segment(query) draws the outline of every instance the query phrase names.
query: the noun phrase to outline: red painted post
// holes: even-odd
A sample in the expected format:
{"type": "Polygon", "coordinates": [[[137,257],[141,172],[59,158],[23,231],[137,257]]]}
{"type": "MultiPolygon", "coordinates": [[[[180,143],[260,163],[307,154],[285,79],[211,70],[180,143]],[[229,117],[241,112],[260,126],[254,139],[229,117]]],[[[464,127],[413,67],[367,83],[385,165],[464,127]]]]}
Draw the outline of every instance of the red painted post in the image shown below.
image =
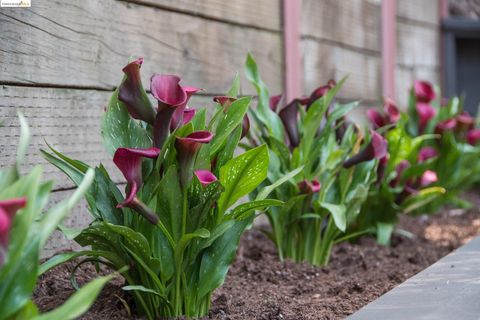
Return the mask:
{"type": "Polygon", "coordinates": [[[395,98],[395,77],[396,55],[396,0],[383,0],[381,3],[381,26],[382,48],[382,73],[383,95],[387,97],[395,98]]]}
{"type": "Polygon", "coordinates": [[[438,0],[439,10],[439,27],[438,31],[440,34],[439,49],[438,47],[439,53],[440,61],[440,77],[441,93],[445,96],[446,81],[445,78],[445,63],[444,36],[441,28],[443,20],[448,18],[449,15],[448,0],[438,0]]]}
{"type": "Polygon", "coordinates": [[[301,83],[302,85],[302,71],[300,47],[300,22],[301,0],[283,0],[283,26],[284,48],[284,52],[285,72],[284,76],[285,94],[287,103],[293,99],[300,96],[302,92],[301,83]]]}

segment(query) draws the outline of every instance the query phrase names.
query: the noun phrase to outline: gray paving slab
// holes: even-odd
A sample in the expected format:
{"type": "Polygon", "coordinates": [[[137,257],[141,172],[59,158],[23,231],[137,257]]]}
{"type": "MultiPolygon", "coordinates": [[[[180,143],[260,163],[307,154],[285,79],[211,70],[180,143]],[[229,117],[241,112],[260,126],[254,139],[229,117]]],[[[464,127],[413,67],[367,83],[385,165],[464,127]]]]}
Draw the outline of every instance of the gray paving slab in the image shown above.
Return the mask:
{"type": "Polygon", "coordinates": [[[350,320],[436,320],[475,320],[480,319],[480,237],[478,237],[441,259],[434,264],[361,309],[346,319],[350,320]]]}

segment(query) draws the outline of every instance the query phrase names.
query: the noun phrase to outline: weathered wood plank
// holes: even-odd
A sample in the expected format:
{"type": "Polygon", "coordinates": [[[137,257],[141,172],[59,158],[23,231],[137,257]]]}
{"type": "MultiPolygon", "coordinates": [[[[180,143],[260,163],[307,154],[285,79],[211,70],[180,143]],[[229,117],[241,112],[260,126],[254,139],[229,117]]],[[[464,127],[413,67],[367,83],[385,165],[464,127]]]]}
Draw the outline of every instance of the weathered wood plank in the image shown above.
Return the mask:
{"type": "MultiPolygon", "coordinates": [[[[203,87],[207,93],[223,93],[237,70],[242,71],[246,53],[251,50],[262,69],[266,82],[275,92],[282,89],[282,62],[281,33],[254,29],[163,10],[152,7],[114,0],[56,1],[38,0],[29,10],[0,10],[0,60],[1,64],[0,83],[49,84],[71,87],[89,87],[110,89],[117,85],[122,76],[121,69],[131,55],[146,57],[143,75],[146,83],[152,73],[172,73],[181,75],[185,84],[203,87]]],[[[247,92],[253,92],[250,86],[246,86],[247,92]]]]}
{"type": "Polygon", "coordinates": [[[377,1],[357,0],[346,1],[328,0],[303,0],[302,5],[301,34],[309,36],[339,42],[345,45],[380,52],[380,6],[377,1]]]}
{"type": "Polygon", "coordinates": [[[264,0],[260,1],[238,0],[230,0],[226,2],[223,0],[135,0],[127,0],[127,1],[146,4],[162,8],[169,8],[174,10],[178,10],[195,15],[199,15],[246,25],[273,30],[281,30],[281,0],[264,0]]]}
{"type": "Polygon", "coordinates": [[[304,79],[304,87],[306,92],[309,92],[318,86],[325,84],[331,77],[337,81],[349,74],[348,78],[338,97],[350,99],[363,99],[369,101],[378,99],[381,95],[380,62],[380,57],[368,55],[330,44],[308,39],[302,40],[303,57],[304,79]]]}
{"type": "Polygon", "coordinates": [[[435,67],[439,65],[439,35],[438,30],[427,27],[399,21],[397,23],[397,49],[397,63],[409,66],[414,66],[435,67]]]}
{"type": "Polygon", "coordinates": [[[397,15],[408,19],[426,23],[431,25],[432,28],[439,24],[439,1],[431,0],[401,0],[397,2],[397,15]]]}
{"type": "MultiPolygon", "coordinates": [[[[116,182],[122,182],[123,178],[113,164],[109,155],[105,152],[101,141],[100,128],[101,116],[112,92],[105,91],[8,86],[0,86],[0,121],[4,124],[0,128],[0,166],[14,164],[19,132],[17,111],[22,112],[27,119],[33,134],[27,156],[24,171],[28,170],[36,164],[44,164],[45,179],[52,179],[56,181],[55,188],[68,188],[74,186],[63,173],[45,161],[39,153],[39,148],[46,148],[45,140],[59,150],[71,157],[85,162],[93,166],[103,163],[116,182]]],[[[192,107],[201,107],[213,104],[210,97],[194,96],[191,101],[192,107]]]]}

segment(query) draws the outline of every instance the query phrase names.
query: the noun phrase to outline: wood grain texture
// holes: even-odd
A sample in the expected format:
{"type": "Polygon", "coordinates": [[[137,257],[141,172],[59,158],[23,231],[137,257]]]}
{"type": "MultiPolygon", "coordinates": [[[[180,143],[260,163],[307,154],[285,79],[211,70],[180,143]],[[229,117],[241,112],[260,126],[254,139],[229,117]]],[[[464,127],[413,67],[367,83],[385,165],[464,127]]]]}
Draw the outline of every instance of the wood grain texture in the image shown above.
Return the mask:
{"type": "MultiPolygon", "coordinates": [[[[184,84],[202,87],[209,93],[220,93],[225,91],[236,71],[242,71],[247,51],[252,51],[262,69],[267,84],[275,91],[280,91],[282,86],[282,62],[281,33],[254,29],[163,10],[157,8],[115,0],[54,1],[38,0],[27,10],[0,10],[0,83],[44,84],[66,87],[81,87],[111,89],[118,84],[122,76],[121,69],[131,55],[145,57],[143,76],[146,84],[153,73],[173,73],[182,76],[184,84]]],[[[247,92],[254,92],[250,86],[245,86],[247,92]]]]}
{"type": "Polygon", "coordinates": [[[426,23],[428,25],[432,28],[436,28],[439,23],[439,1],[435,0],[397,0],[397,16],[420,22],[426,23]]]}
{"type": "Polygon", "coordinates": [[[379,3],[375,1],[359,0],[340,1],[336,0],[302,0],[302,7],[301,32],[304,35],[336,42],[348,46],[380,52],[380,16],[381,12],[379,3]]]}
{"type": "Polygon", "coordinates": [[[325,84],[331,77],[337,81],[349,74],[348,78],[338,97],[350,99],[361,99],[369,101],[378,99],[381,95],[380,62],[380,57],[367,55],[330,44],[308,39],[302,41],[304,77],[304,87],[307,93],[319,86],[325,84]]]}
{"type": "MultiPolygon", "coordinates": [[[[2,166],[14,163],[19,134],[18,111],[24,114],[31,128],[32,138],[23,170],[27,171],[37,164],[44,164],[44,175],[46,180],[56,180],[55,189],[72,188],[73,184],[64,174],[44,160],[39,153],[40,148],[46,148],[45,140],[54,147],[70,157],[83,161],[92,166],[103,163],[116,182],[123,182],[123,178],[111,161],[111,157],[105,152],[101,140],[100,130],[101,116],[112,92],[104,91],[49,88],[41,88],[10,86],[0,86],[0,118],[3,124],[0,128],[0,162],[2,166]]],[[[213,104],[210,97],[194,96],[191,100],[191,105],[197,108],[213,104]]]]}
{"type": "Polygon", "coordinates": [[[438,30],[423,26],[397,21],[397,63],[404,65],[411,66],[435,67],[439,65],[439,34],[438,30]]]}
{"type": "Polygon", "coordinates": [[[277,30],[281,30],[281,0],[264,0],[260,1],[242,0],[230,0],[227,2],[223,0],[128,0],[126,1],[146,4],[162,8],[182,11],[194,15],[199,15],[205,17],[209,17],[240,24],[264,29],[277,30]]]}

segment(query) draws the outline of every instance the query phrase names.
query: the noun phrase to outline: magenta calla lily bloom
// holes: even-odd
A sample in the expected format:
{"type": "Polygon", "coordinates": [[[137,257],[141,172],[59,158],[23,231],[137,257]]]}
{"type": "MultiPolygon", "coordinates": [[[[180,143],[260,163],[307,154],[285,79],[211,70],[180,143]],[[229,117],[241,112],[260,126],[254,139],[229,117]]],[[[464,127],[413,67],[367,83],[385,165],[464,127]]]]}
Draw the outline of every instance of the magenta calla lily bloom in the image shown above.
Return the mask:
{"type": "Polygon", "coordinates": [[[284,126],[288,136],[290,142],[290,146],[292,149],[299,145],[298,119],[298,109],[299,103],[297,99],[295,99],[279,112],[279,116],[284,126]]]}
{"type": "Polygon", "coordinates": [[[386,168],[388,163],[389,157],[390,157],[388,153],[385,156],[379,159],[379,163],[377,169],[377,183],[380,183],[383,179],[385,171],[386,168]]]}
{"type": "Polygon", "coordinates": [[[311,180],[313,181],[304,180],[298,183],[298,187],[299,187],[301,193],[306,194],[318,193],[319,192],[321,188],[321,183],[316,179],[311,180]]]}
{"type": "Polygon", "coordinates": [[[143,58],[140,58],[126,65],[122,70],[125,74],[125,78],[119,88],[118,95],[118,99],[125,104],[130,115],[135,119],[142,120],[152,125],[154,124],[155,116],[155,112],[149,99],[148,98],[143,86],[140,75],[140,69],[143,62],[143,58]]]}
{"type": "Polygon", "coordinates": [[[425,146],[427,147],[423,147],[419,152],[418,156],[418,160],[419,162],[423,162],[428,160],[437,156],[438,154],[435,148],[430,146],[425,146]]]}
{"type": "Polygon", "coordinates": [[[435,92],[432,85],[429,82],[417,80],[415,81],[414,82],[414,93],[418,102],[427,103],[427,104],[431,102],[435,97],[435,92]]]}
{"type": "Polygon", "coordinates": [[[170,130],[172,131],[179,126],[180,120],[182,126],[188,123],[192,120],[196,113],[196,109],[194,109],[186,107],[183,111],[183,116],[180,118],[178,118],[176,113],[173,114],[171,122],[170,130]]]}
{"type": "Polygon", "coordinates": [[[398,121],[399,120],[401,115],[399,110],[397,106],[393,100],[387,97],[386,99],[385,97],[384,110],[388,116],[389,120],[390,123],[394,123],[398,121]]]}
{"type": "Polygon", "coordinates": [[[456,126],[455,131],[464,133],[465,132],[474,128],[475,124],[475,119],[467,112],[463,112],[457,116],[456,119],[456,126]]]}
{"type": "Polygon", "coordinates": [[[276,111],[277,111],[278,107],[279,104],[283,96],[282,94],[278,94],[280,95],[271,96],[269,102],[269,106],[271,110],[276,111]]]}
{"type": "Polygon", "coordinates": [[[427,186],[428,186],[438,181],[437,173],[431,170],[426,170],[422,175],[420,179],[420,186],[424,187],[427,186]]]}
{"type": "Polygon", "coordinates": [[[327,84],[323,86],[321,86],[315,89],[311,94],[309,98],[309,100],[307,104],[307,109],[317,100],[322,97],[330,90],[336,86],[336,82],[332,79],[330,80],[329,80],[327,84]]]}
{"type": "Polygon", "coordinates": [[[480,140],[480,129],[472,129],[467,132],[466,139],[469,144],[473,146],[477,145],[480,140]]]}
{"type": "Polygon", "coordinates": [[[453,130],[456,126],[456,120],[454,119],[449,119],[439,123],[435,126],[435,130],[434,130],[436,134],[442,134],[447,131],[453,130]]]}
{"type": "Polygon", "coordinates": [[[216,181],[218,181],[217,177],[211,172],[208,170],[197,170],[194,172],[199,181],[202,185],[204,187],[205,187],[212,183],[216,181]]]}
{"type": "Polygon", "coordinates": [[[133,209],[142,215],[150,222],[155,225],[158,221],[158,216],[154,213],[135,196],[143,183],[142,174],[142,158],[149,158],[153,159],[158,157],[160,153],[160,149],[156,148],[141,149],[129,148],[118,148],[114,155],[113,161],[122,173],[127,181],[126,194],[126,198],[123,202],[118,204],[117,208],[127,207],[133,209]]]}
{"type": "Polygon", "coordinates": [[[436,110],[430,105],[428,103],[418,102],[416,106],[416,110],[419,118],[419,131],[420,133],[424,131],[429,121],[436,116],[436,110]]]}
{"type": "Polygon", "coordinates": [[[181,183],[185,189],[191,179],[193,171],[193,165],[197,154],[201,146],[210,142],[213,138],[213,134],[208,131],[197,131],[192,133],[185,137],[176,137],[175,146],[177,153],[177,158],[179,165],[181,183]]]}
{"type": "Polygon", "coordinates": [[[377,110],[375,108],[371,108],[367,110],[367,117],[371,123],[374,129],[377,129],[382,127],[388,124],[388,122],[386,118],[377,110]]]}
{"type": "Polygon", "coordinates": [[[17,211],[26,206],[27,201],[25,197],[20,197],[22,198],[17,198],[5,200],[0,201],[0,266],[4,264],[5,254],[8,248],[10,231],[13,219],[17,211]]]}
{"type": "Polygon", "coordinates": [[[376,159],[381,159],[387,155],[387,147],[388,145],[386,139],[376,132],[376,131],[370,130],[372,136],[369,144],[365,148],[355,155],[345,161],[343,165],[344,168],[349,168],[359,163],[376,159]]]}
{"type": "Polygon", "coordinates": [[[200,90],[199,88],[189,87],[184,87],[179,84],[181,80],[178,76],[172,75],[167,75],[157,74],[152,76],[151,81],[151,90],[152,94],[158,102],[158,110],[154,125],[154,142],[156,147],[161,147],[168,136],[173,116],[176,119],[177,125],[183,122],[183,114],[184,110],[191,96],[200,90]]]}

